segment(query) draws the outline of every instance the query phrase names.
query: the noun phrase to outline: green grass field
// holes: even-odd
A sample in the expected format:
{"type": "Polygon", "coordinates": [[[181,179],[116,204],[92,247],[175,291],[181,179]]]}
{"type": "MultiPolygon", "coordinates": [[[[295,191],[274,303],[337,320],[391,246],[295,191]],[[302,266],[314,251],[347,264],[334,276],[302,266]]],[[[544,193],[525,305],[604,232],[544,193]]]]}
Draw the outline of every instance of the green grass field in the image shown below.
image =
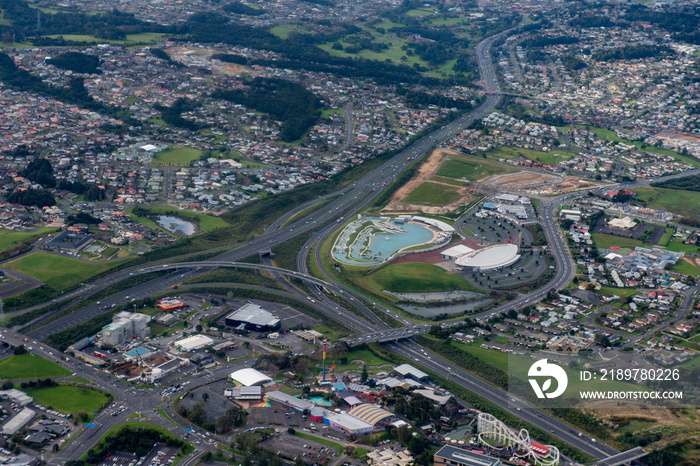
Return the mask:
{"type": "Polygon", "coordinates": [[[693,265],[682,259],[670,268],[671,271],[687,275],[696,277],[700,276],[700,269],[699,269],[693,265]]]}
{"type": "Polygon", "coordinates": [[[0,379],[5,380],[17,380],[58,377],[71,375],[70,371],[50,361],[38,356],[27,353],[28,354],[16,355],[0,361],[0,379]]]}
{"type": "Polygon", "coordinates": [[[487,152],[487,156],[495,158],[516,159],[522,157],[533,161],[555,165],[559,162],[569,160],[572,156],[572,154],[559,150],[552,153],[521,148],[507,147],[500,147],[500,148],[487,152]]]}
{"type": "Polygon", "coordinates": [[[433,15],[437,10],[434,8],[422,8],[420,9],[413,9],[406,12],[406,16],[413,17],[421,17],[433,15]]]}
{"type": "Polygon", "coordinates": [[[660,246],[667,246],[673,235],[675,231],[675,228],[671,227],[666,229],[664,233],[660,239],[657,244],[660,246]]]}
{"type": "Polygon", "coordinates": [[[626,298],[633,295],[637,293],[637,290],[634,288],[622,288],[610,287],[602,286],[598,294],[603,295],[616,295],[622,298],[626,298]]]}
{"type": "Polygon", "coordinates": [[[600,233],[593,233],[591,236],[596,246],[600,248],[625,247],[633,248],[639,246],[649,246],[650,244],[639,240],[600,233]]]}
{"type": "Polygon", "coordinates": [[[458,188],[430,182],[424,182],[410,193],[406,198],[405,201],[412,204],[427,205],[445,205],[460,199],[460,194],[458,188]]]}
{"type": "Polygon", "coordinates": [[[161,335],[169,330],[169,328],[161,324],[156,323],[152,323],[151,322],[150,327],[152,334],[157,335],[161,335]]]}
{"type": "Polygon", "coordinates": [[[275,35],[284,40],[286,40],[291,32],[309,33],[308,29],[302,26],[293,24],[281,24],[275,26],[270,29],[270,32],[275,35]]]}
{"type": "Polygon", "coordinates": [[[676,252],[696,253],[696,254],[700,253],[700,247],[692,244],[684,244],[681,239],[677,238],[673,238],[665,245],[668,250],[676,252]]]}
{"type": "Polygon", "coordinates": [[[366,349],[361,350],[355,350],[343,356],[347,356],[348,361],[359,360],[363,361],[369,366],[382,366],[386,364],[391,364],[390,362],[382,359],[378,357],[373,353],[366,349]]]}
{"type": "Polygon", "coordinates": [[[55,34],[49,35],[46,37],[55,38],[63,37],[67,41],[85,42],[101,44],[106,43],[120,45],[125,45],[129,46],[141,44],[154,44],[166,36],[166,34],[160,33],[141,33],[137,34],[128,34],[126,40],[113,40],[103,39],[95,36],[75,34],[55,34]]]}
{"type": "Polygon", "coordinates": [[[181,147],[176,147],[157,153],[152,162],[151,165],[156,166],[160,166],[164,165],[169,166],[182,166],[187,165],[192,161],[197,160],[204,153],[200,150],[195,148],[180,146],[181,147]]]}
{"type": "MultiPolygon", "coordinates": [[[[375,36],[373,42],[387,44],[388,48],[379,52],[366,49],[362,49],[357,53],[348,53],[343,50],[336,50],[332,48],[333,42],[329,42],[318,46],[331,55],[341,57],[359,57],[383,62],[388,59],[395,63],[402,63],[411,67],[416,63],[424,67],[429,68],[428,63],[424,61],[417,55],[408,56],[401,46],[407,45],[407,41],[392,34],[375,36]],[[406,58],[402,60],[405,55],[406,58]]],[[[338,42],[345,48],[353,44],[339,40],[338,42]]]]}
{"type": "Polygon", "coordinates": [[[109,401],[109,397],[103,393],[97,391],[82,387],[63,385],[58,385],[60,386],[35,389],[29,389],[25,390],[28,395],[34,398],[34,401],[48,408],[49,407],[65,414],[69,414],[84,410],[92,417],[94,411],[100,410],[102,406],[109,401]]]}
{"type": "Polygon", "coordinates": [[[388,265],[366,276],[368,288],[374,292],[380,294],[382,290],[387,290],[399,292],[434,292],[458,290],[479,291],[465,279],[458,275],[449,274],[443,269],[435,265],[419,263],[402,263],[388,265]]]}
{"type": "Polygon", "coordinates": [[[48,234],[58,232],[59,230],[47,227],[43,227],[34,232],[26,232],[4,229],[0,230],[0,252],[12,249],[19,246],[24,242],[47,235],[48,234]]]}
{"type": "Polygon", "coordinates": [[[492,163],[482,163],[475,160],[452,159],[448,159],[439,169],[436,175],[450,178],[470,180],[471,181],[479,180],[497,174],[504,173],[510,171],[505,167],[500,167],[492,163]]]}
{"type": "Polygon", "coordinates": [[[125,259],[104,263],[92,263],[57,255],[40,252],[36,252],[4,264],[4,267],[29,275],[43,282],[50,287],[57,290],[61,290],[79,283],[95,275],[117,266],[129,259],[125,259]]]}
{"type": "Polygon", "coordinates": [[[700,217],[700,192],[660,188],[649,186],[634,189],[637,199],[644,202],[648,208],[663,209],[676,214],[687,217],[696,218],[700,217]]]}

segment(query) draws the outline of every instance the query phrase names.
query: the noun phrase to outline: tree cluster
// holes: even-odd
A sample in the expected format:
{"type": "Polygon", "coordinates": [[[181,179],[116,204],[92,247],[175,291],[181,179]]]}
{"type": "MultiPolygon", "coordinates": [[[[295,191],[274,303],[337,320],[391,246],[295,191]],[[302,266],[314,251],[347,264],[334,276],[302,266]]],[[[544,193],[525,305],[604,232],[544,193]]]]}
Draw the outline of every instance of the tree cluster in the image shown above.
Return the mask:
{"type": "Polygon", "coordinates": [[[42,186],[51,188],[56,187],[56,182],[51,162],[47,159],[41,158],[36,158],[29,163],[21,173],[22,176],[35,183],[42,185],[42,186]]]}
{"type": "Polygon", "coordinates": [[[223,62],[243,65],[247,65],[248,61],[247,57],[241,55],[226,53],[215,53],[210,57],[213,59],[217,59],[223,62]]]}
{"type": "Polygon", "coordinates": [[[691,176],[664,181],[660,182],[652,183],[652,186],[662,188],[679,190],[700,191],[700,174],[691,176]]]}
{"type": "Polygon", "coordinates": [[[96,73],[101,73],[99,67],[101,64],[99,57],[78,52],[74,52],[70,51],[46,60],[47,63],[63,69],[79,73],[85,73],[89,74],[96,73]]]}
{"type": "Polygon", "coordinates": [[[647,45],[635,45],[633,46],[628,46],[601,51],[594,54],[592,59],[599,61],[627,60],[634,59],[657,57],[664,55],[672,54],[673,50],[669,47],[665,46],[647,45]]]}
{"type": "Polygon", "coordinates": [[[201,105],[184,98],[179,98],[169,107],[165,107],[158,105],[153,106],[158,110],[161,111],[161,117],[166,124],[193,131],[198,131],[202,126],[195,122],[184,118],[180,115],[184,112],[193,110],[201,105]]]}
{"type": "Polygon", "coordinates": [[[397,401],[394,409],[397,414],[404,416],[416,425],[424,425],[432,422],[439,425],[440,412],[439,408],[434,405],[432,401],[420,394],[414,394],[408,402],[401,396],[397,401]]]}
{"type": "Polygon", "coordinates": [[[470,101],[461,99],[456,99],[437,94],[430,94],[423,92],[409,90],[400,86],[396,92],[399,95],[404,95],[407,106],[419,106],[434,105],[446,108],[470,109],[473,107],[470,101]]]}
{"type": "Polygon", "coordinates": [[[212,97],[238,103],[265,113],[282,122],[281,131],[281,140],[288,142],[295,141],[304,135],[319,119],[322,106],[320,99],[301,85],[287,80],[272,78],[255,78],[250,84],[249,91],[237,90],[218,90],[213,93],[212,97]]]}
{"type": "Polygon", "coordinates": [[[22,389],[28,389],[45,388],[58,386],[58,383],[53,380],[49,378],[44,379],[40,379],[23,382],[20,385],[22,389]]]}
{"type": "Polygon", "coordinates": [[[25,206],[34,206],[39,207],[50,206],[54,206],[56,203],[54,196],[49,191],[42,189],[37,189],[29,188],[22,190],[16,190],[7,196],[7,202],[19,204],[25,206]]]}
{"type": "Polygon", "coordinates": [[[86,461],[92,464],[99,464],[110,452],[117,451],[125,451],[132,452],[138,456],[144,456],[153,448],[154,443],[162,443],[171,446],[180,447],[184,447],[184,442],[176,438],[170,437],[159,431],[129,426],[127,426],[122,429],[112,436],[106,436],[104,448],[99,451],[92,449],[88,450],[86,461]]]}

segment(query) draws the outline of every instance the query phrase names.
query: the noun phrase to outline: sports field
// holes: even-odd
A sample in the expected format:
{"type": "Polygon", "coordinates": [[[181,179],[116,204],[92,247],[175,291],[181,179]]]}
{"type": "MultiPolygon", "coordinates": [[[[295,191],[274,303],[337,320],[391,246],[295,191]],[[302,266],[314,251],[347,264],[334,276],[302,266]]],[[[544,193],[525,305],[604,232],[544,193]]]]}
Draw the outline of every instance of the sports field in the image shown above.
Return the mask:
{"type": "Polygon", "coordinates": [[[124,262],[123,260],[101,263],[94,263],[57,255],[40,252],[36,252],[4,264],[4,267],[20,272],[40,280],[53,289],[61,290],[79,283],[95,275],[110,269],[124,262]]]}
{"type": "Polygon", "coordinates": [[[0,379],[5,380],[17,380],[58,377],[70,375],[70,371],[48,360],[36,355],[26,353],[21,355],[15,355],[0,361],[0,379]]]}
{"type": "Polygon", "coordinates": [[[192,161],[197,160],[203,153],[201,150],[190,147],[180,146],[160,152],[156,154],[151,165],[158,166],[182,166],[187,165],[192,161]]]}

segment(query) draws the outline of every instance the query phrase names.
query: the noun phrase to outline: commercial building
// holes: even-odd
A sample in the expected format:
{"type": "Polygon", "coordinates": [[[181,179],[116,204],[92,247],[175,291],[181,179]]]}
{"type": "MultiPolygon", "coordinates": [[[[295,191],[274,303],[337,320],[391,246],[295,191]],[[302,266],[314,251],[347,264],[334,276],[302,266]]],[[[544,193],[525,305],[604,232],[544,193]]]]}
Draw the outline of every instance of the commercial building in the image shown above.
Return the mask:
{"type": "Polygon", "coordinates": [[[225,325],[232,327],[240,327],[249,330],[261,331],[265,332],[274,331],[280,328],[281,323],[280,319],[256,304],[248,303],[236,311],[225,317],[225,325]]]}
{"type": "Polygon", "coordinates": [[[185,352],[189,352],[198,350],[214,344],[214,340],[209,337],[205,335],[193,335],[178,341],[174,343],[175,347],[180,351],[185,352]]]}
{"type": "Polygon", "coordinates": [[[124,352],[123,356],[126,361],[135,361],[144,360],[149,358],[154,355],[153,351],[147,348],[142,347],[138,347],[131,350],[124,352]]]}
{"type": "Polygon", "coordinates": [[[500,459],[491,457],[483,454],[477,454],[467,450],[449,445],[445,445],[434,454],[434,465],[439,466],[446,465],[469,466],[500,466],[503,464],[500,459]]]}
{"type": "Polygon", "coordinates": [[[629,217],[622,218],[615,218],[607,222],[610,227],[621,229],[631,229],[633,228],[638,224],[629,217]]]}
{"type": "Polygon", "coordinates": [[[2,434],[4,435],[11,436],[22,429],[30,420],[34,418],[35,412],[31,409],[25,407],[16,415],[9,420],[2,428],[2,434]]]}
{"type": "Polygon", "coordinates": [[[311,410],[315,405],[314,403],[297,398],[280,391],[272,391],[266,393],[266,397],[269,402],[277,404],[285,408],[292,409],[298,412],[304,412],[304,410],[311,410]]]}
{"type": "Polygon", "coordinates": [[[0,390],[0,399],[9,399],[18,404],[24,406],[32,402],[33,398],[29,396],[25,393],[17,389],[13,389],[5,390],[0,390]]]}
{"type": "Polygon", "coordinates": [[[346,433],[347,434],[354,434],[358,435],[364,433],[375,431],[374,425],[343,412],[339,413],[334,413],[326,410],[325,414],[323,417],[323,422],[330,427],[346,433]]]}
{"type": "Polygon", "coordinates": [[[159,309],[167,311],[177,309],[184,307],[184,303],[179,300],[170,298],[166,298],[159,301],[157,305],[159,309]]]}
{"type": "Polygon", "coordinates": [[[187,359],[176,357],[172,357],[172,358],[154,367],[151,367],[143,372],[138,376],[128,380],[131,381],[138,380],[149,383],[153,383],[157,380],[180,368],[189,364],[189,360],[187,359]]]}
{"type": "Polygon", "coordinates": [[[77,233],[67,230],[65,230],[59,234],[50,241],[44,244],[44,248],[60,250],[72,252],[77,252],[81,251],[89,245],[92,241],[92,235],[77,233]]]}
{"type": "Polygon", "coordinates": [[[411,378],[417,381],[422,382],[428,380],[429,376],[425,373],[412,366],[409,364],[403,364],[394,368],[394,372],[399,376],[403,378],[411,378]]]}
{"type": "Polygon", "coordinates": [[[113,322],[102,328],[102,340],[103,344],[115,347],[123,343],[127,340],[135,337],[144,338],[150,334],[150,330],[148,327],[151,317],[145,314],[124,312],[120,312],[114,316],[113,322]]]}
{"type": "Polygon", "coordinates": [[[407,466],[413,464],[414,460],[409,451],[405,450],[401,452],[394,451],[393,449],[386,449],[382,451],[372,451],[367,454],[369,464],[373,466],[407,466]]]}
{"type": "Polygon", "coordinates": [[[470,253],[474,251],[474,249],[468,247],[460,244],[445,250],[441,252],[441,256],[443,260],[455,260],[461,256],[470,253]]]}
{"type": "Polygon", "coordinates": [[[264,374],[252,368],[245,368],[234,372],[230,374],[231,379],[240,384],[246,387],[259,386],[272,381],[272,379],[264,374]]]}
{"type": "Polygon", "coordinates": [[[262,399],[262,388],[259,386],[252,386],[248,387],[244,386],[239,388],[233,388],[225,389],[224,394],[226,396],[232,397],[233,399],[243,401],[256,401],[262,399]]]}
{"type": "Polygon", "coordinates": [[[394,414],[386,410],[371,404],[362,404],[352,409],[348,412],[349,415],[355,418],[372,425],[376,428],[379,425],[384,425],[395,419],[394,414]]]}
{"type": "Polygon", "coordinates": [[[509,266],[515,263],[521,257],[518,253],[518,246],[514,244],[498,244],[460,256],[455,262],[458,269],[463,270],[488,270],[497,269],[509,266]]]}

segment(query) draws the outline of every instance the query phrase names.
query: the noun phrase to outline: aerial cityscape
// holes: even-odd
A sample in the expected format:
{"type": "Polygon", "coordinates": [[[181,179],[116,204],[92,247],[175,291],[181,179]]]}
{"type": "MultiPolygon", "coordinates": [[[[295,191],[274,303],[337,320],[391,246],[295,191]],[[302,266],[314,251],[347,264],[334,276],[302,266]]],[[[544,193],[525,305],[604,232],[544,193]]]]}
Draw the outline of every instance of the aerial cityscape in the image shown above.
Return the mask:
{"type": "Polygon", "coordinates": [[[700,6],[696,0],[372,0],[131,0],[0,0],[0,465],[135,466],[253,465],[680,466],[700,464],[700,6]]]}

